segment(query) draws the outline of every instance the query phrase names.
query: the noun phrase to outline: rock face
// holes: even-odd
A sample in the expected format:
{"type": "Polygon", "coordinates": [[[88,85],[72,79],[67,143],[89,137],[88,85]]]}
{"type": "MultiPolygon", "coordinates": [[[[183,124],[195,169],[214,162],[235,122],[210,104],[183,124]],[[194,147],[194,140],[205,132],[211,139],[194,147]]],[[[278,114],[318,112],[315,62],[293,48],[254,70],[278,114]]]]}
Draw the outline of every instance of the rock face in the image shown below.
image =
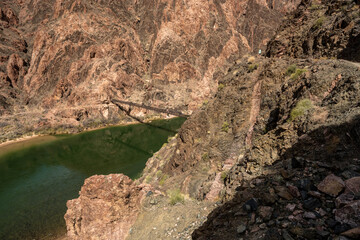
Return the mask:
{"type": "MultiPolygon", "coordinates": [[[[77,126],[87,125],[89,121],[97,121],[110,122],[119,120],[118,108],[112,105],[110,100],[114,98],[161,107],[169,107],[192,112],[204,99],[216,92],[218,80],[226,73],[229,66],[243,54],[265,49],[265,45],[272,35],[285,13],[294,10],[299,0],[261,1],[254,0],[200,1],[176,1],[164,0],[138,1],[130,0],[117,2],[111,1],[59,0],[47,2],[27,0],[23,1],[8,0],[0,2],[1,36],[5,39],[1,43],[0,70],[2,81],[0,108],[3,121],[16,113],[21,123],[15,129],[20,129],[22,125],[36,129],[40,126],[56,127],[60,125],[77,126]]],[[[143,109],[132,109],[132,113],[139,117],[150,113],[143,109]]]]}
{"type": "Polygon", "coordinates": [[[347,60],[359,62],[360,58],[359,50],[360,32],[359,26],[360,22],[358,14],[359,10],[359,2],[355,1],[345,1],[328,0],[324,1],[302,1],[295,13],[282,24],[275,35],[270,41],[267,47],[266,56],[289,56],[301,58],[312,56],[317,58],[322,57],[336,57],[347,60]]]}
{"type": "Polygon", "coordinates": [[[136,186],[130,178],[121,174],[113,174],[105,176],[101,175],[96,175],[86,179],[84,184],[81,189],[79,198],[68,201],[67,205],[68,209],[65,216],[68,234],[71,239],[125,239],[131,226],[135,221],[140,208],[140,203],[146,192],[151,189],[147,186],[136,186]]]}
{"type": "MultiPolygon", "coordinates": [[[[359,64],[355,58],[346,58],[341,54],[352,48],[351,39],[357,36],[359,1],[341,1],[342,8],[332,11],[339,1],[310,2],[303,0],[299,9],[281,25],[277,33],[285,35],[280,40],[281,51],[275,54],[278,45],[272,45],[274,38],[268,45],[269,58],[261,56],[244,57],[235,63],[219,82],[217,94],[207,102],[184,123],[177,136],[150,159],[141,180],[163,190],[176,186],[194,199],[222,201],[223,205],[217,207],[208,217],[207,221],[192,234],[193,239],[336,239],[349,230],[356,232],[358,225],[358,201],[356,177],[360,175],[358,155],[359,147],[360,108],[356,104],[359,100],[360,87],[359,82],[360,77],[359,64]],[[307,28],[325,13],[326,22],[320,22],[316,31],[324,33],[322,40],[314,42],[313,53],[299,54],[305,39],[307,28]],[[339,39],[339,47],[333,47],[326,37],[332,27],[337,31],[330,37],[339,39]],[[355,23],[351,29],[339,27],[338,22],[341,16],[355,23]],[[257,203],[256,207],[251,207],[249,201],[257,203]],[[300,38],[293,37],[299,33],[300,38]]],[[[141,219],[136,223],[141,226],[141,219]]]]}

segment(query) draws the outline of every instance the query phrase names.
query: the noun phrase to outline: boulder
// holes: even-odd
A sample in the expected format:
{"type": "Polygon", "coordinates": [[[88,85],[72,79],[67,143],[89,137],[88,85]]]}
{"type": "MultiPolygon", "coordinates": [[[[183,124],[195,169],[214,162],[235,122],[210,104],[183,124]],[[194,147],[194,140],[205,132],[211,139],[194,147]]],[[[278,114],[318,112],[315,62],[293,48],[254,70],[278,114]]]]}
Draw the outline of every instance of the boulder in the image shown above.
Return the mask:
{"type": "Polygon", "coordinates": [[[318,190],[327,194],[331,196],[335,197],[344,189],[345,185],[344,181],[339,177],[338,177],[333,174],[332,174],[330,175],[329,175],[317,186],[318,190]]]}
{"type": "Polygon", "coordinates": [[[345,183],[346,187],[345,188],[345,193],[354,194],[352,195],[359,196],[360,194],[360,177],[353,177],[353,178],[346,180],[345,183]]]}
{"type": "Polygon", "coordinates": [[[261,218],[265,220],[266,221],[270,220],[271,216],[272,216],[273,208],[268,206],[260,206],[258,210],[258,212],[261,218]]]}
{"type": "Polygon", "coordinates": [[[360,226],[360,200],[356,200],[348,204],[341,208],[335,210],[335,220],[341,223],[350,225],[350,226],[354,228],[360,226]]]}
{"type": "Polygon", "coordinates": [[[341,235],[355,239],[359,239],[360,237],[360,227],[356,227],[356,228],[351,229],[342,233],[341,235]]]}
{"type": "Polygon", "coordinates": [[[79,240],[84,239],[125,239],[132,225],[135,221],[140,207],[140,203],[142,199],[146,194],[146,190],[149,190],[148,185],[140,186],[135,185],[129,177],[121,174],[113,174],[109,175],[96,175],[86,179],[84,184],[81,189],[79,198],[67,201],[67,211],[64,218],[67,226],[67,233],[69,238],[79,240]]]}

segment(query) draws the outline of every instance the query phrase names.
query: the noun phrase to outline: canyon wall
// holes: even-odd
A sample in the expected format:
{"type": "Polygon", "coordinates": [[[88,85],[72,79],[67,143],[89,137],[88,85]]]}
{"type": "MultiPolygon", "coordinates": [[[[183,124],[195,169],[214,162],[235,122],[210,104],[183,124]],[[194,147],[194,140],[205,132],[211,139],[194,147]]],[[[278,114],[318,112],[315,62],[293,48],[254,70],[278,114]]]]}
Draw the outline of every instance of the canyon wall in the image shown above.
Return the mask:
{"type": "MultiPolygon", "coordinates": [[[[148,191],[145,198],[140,202],[141,208],[133,225],[128,228],[128,239],[322,239],[356,239],[360,238],[359,205],[359,181],[360,171],[358,158],[360,137],[359,118],[360,65],[358,61],[357,42],[359,35],[360,18],[358,1],[313,1],[303,0],[295,12],[284,21],[266,47],[265,56],[242,56],[219,78],[215,95],[201,105],[182,126],[178,134],[149,159],[142,176],[134,184],[149,184],[159,192],[148,191]],[[172,202],[175,189],[177,202],[172,202]]],[[[99,227],[98,232],[105,231],[99,227]]]]}
{"type": "MultiPolygon", "coordinates": [[[[298,2],[294,0],[268,1],[251,0],[247,1],[178,1],[162,0],[140,1],[89,1],[81,0],[23,1],[8,0],[0,2],[1,16],[0,27],[2,40],[0,44],[0,107],[1,135],[5,138],[12,138],[7,132],[22,132],[59,127],[68,128],[108,122],[119,122],[124,115],[110,102],[113,98],[160,107],[172,108],[190,113],[217,90],[217,83],[231,65],[242,55],[253,52],[264,51],[266,43],[270,39],[285,13],[295,9],[298,2]]],[[[150,116],[155,114],[140,108],[131,110],[138,117],[150,116]]]]}

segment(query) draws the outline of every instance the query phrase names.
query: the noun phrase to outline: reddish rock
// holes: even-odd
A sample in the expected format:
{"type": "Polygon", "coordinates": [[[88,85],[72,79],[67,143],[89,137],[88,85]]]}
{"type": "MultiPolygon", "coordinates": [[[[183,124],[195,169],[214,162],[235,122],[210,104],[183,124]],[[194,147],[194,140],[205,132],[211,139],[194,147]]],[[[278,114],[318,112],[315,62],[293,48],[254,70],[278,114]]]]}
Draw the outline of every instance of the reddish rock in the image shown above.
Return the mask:
{"type": "Polygon", "coordinates": [[[316,215],[312,212],[305,212],[303,215],[304,218],[309,219],[316,219],[316,215]]]}
{"type": "Polygon", "coordinates": [[[335,212],[335,219],[339,222],[346,224],[348,224],[354,228],[359,226],[360,224],[360,200],[358,200],[350,203],[339,209],[336,209],[335,212]]]}
{"type": "Polygon", "coordinates": [[[19,23],[19,19],[18,18],[14,12],[11,8],[7,8],[3,9],[0,8],[0,20],[7,22],[10,25],[17,25],[19,23]]]}
{"type": "Polygon", "coordinates": [[[354,199],[354,195],[348,193],[344,193],[342,194],[335,199],[335,202],[336,208],[340,208],[346,205],[347,204],[351,203],[354,199]]]}
{"type": "Polygon", "coordinates": [[[17,83],[19,79],[20,76],[24,76],[26,72],[25,68],[24,67],[24,60],[17,54],[12,54],[9,59],[8,61],[7,68],[6,68],[8,76],[11,81],[13,87],[17,87],[17,83]]]}
{"type": "Polygon", "coordinates": [[[270,220],[273,210],[273,208],[268,206],[260,206],[258,210],[259,216],[266,221],[270,220]]]}
{"type": "Polygon", "coordinates": [[[356,227],[356,228],[351,229],[345,232],[341,233],[341,235],[351,238],[356,239],[360,239],[360,227],[356,227]]]}
{"type": "Polygon", "coordinates": [[[290,204],[290,203],[286,205],[286,210],[291,211],[289,212],[293,212],[295,210],[296,204],[290,204]]]}
{"type": "Polygon", "coordinates": [[[344,193],[347,194],[352,194],[356,196],[359,196],[360,194],[360,177],[355,177],[350,179],[349,179],[345,181],[346,188],[344,193]]]}
{"type": "Polygon", "coordinates": [[[275,189],[279,197],[280,196],[282,198],[287,199],[285,200],[289,200],[293,199],[293,197],[290,193],[288,188],[282,186],[279,186],[275,187],[275,189]]]}
{"type": "MultiPolygon", "coordinates": [[[[59,121],[48,119],[52,125],[78,125],[87,120],[104,119],[109,122],[119,119],[118,108],[111,104],[109,100],[115,98],[162,108],[175,108],[190,114],[206,99],[217,91],[218,81],[235,61],[246,53],[255,54],[260,49],[264,50],[267,42],[273,34],[285,14],[295,9],[299,1],[280,0],[275,3],[263,1],[229,0],[218,2],[201,0],[181,1],[160,0],[138,1],[98,1],[94,3],[84,0],[73,1],[59,0],[52,4],[46,4],[42,1],[18,0],[8,0],[2,5],[0,26],[7,26],[6,31],[0,31],[0,47],[5,55],[18,54],[26,63],[28,70],[24,76],[16,70],[21,64],[10,64],[7,73],[13,84],[23,91],[19,94],[25,97],[13,102],[14,107],[26,105],[29,113],[40,109],[51,110],[59,121]],[[90,113],[79,121],[68,108],[76,108],[90,113]],[[103,107],[108,109],[109,113],[103,114],[103,107]]],[[[142,117],[155,114],[143,108],[132,108],[132,115],[142,117]]],[[[10,94],[3,94],[4,89],[0,89],[0,94],[7,98],[10,94]]]]}
{"type": "Polygon", "coordinates": [[[316,191],[309,191],[308,194],[312,196],[317,198],[321,198],[321,193],[316,191]]]}
{"type": "Polygon", "coordinates": [[[289,191],[292,196],[296,198],[299,198],[301,196],[299,191],[297,187],[295,186],[289,185],[291,186],[288,186],[289,191]]]}
{"type": "Polygon", "coordinates": [[[65,216],[68,234],[71,239],[125,239],[131,226],[135,222],[139,209],[141,200],[145,194],[146,186],[136,186],[131,179],[124,175],[120,174],[113,174],[109,175],[96,175],[86,179],[84,184],[81,189],[79,198],[67,202],[68,209],[65,216]]]}
{"type": "Polygon", "coordinates": [[[330,174],[332,175],[328,175],[322,182],[321,181],[317,187],[320,191],[325,193],[331,196],[335,197],[344,189],[345,185],[344,181],[339,177],[338,177],[333,174],[330,174]]]}

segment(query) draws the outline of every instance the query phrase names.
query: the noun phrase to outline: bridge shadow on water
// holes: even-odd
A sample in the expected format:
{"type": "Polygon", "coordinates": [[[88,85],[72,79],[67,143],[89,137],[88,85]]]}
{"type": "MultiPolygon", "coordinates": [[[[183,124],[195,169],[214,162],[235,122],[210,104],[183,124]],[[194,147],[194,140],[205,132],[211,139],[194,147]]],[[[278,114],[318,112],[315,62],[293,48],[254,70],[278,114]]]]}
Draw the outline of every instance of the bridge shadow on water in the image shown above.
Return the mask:
{"type": "Polygon", "coordinates": [[[111,102],[115,105],[128,116],[133,119],[142,124],[149,125],[147,126],[158,128],[163,130],[170,131],[176,134],[176,131],[170,130],[172,129],[167,129],[162,126],[155,125],[150,122],[145,122],[139,118],[134,115],[131,114],[131,106],[133,106],[143,108],[149,110],[165,113],[169,115],[171,115],[184,119],[188,118],[190,116],[171,109],[163,109],[147,106],[142,104],[138,104],[129,102],[116,100],[115,99],[111,102]],[[127,109],[120,105],[120,103],[130,105],[129,109],[127,109]]]}

